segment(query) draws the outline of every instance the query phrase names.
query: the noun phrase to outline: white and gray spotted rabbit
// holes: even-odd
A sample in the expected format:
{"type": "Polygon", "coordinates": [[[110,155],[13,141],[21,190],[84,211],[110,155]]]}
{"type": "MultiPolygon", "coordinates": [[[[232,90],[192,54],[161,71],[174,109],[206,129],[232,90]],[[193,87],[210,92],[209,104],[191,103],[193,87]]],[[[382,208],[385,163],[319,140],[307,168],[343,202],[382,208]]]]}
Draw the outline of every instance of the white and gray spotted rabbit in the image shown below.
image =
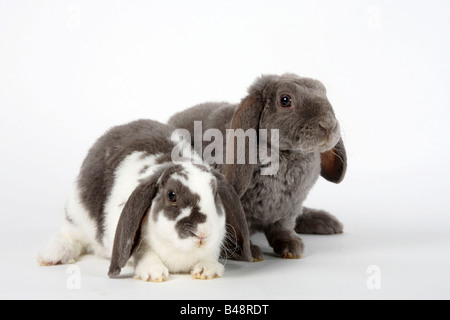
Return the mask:
{"type": "MultiPolygon", "coordinates": [[[[72,263],[88,250],[103,257],[111,258],[109,277],[117,277],[130,258],[134,258],[135,278],[155,282],[166,281],[170,273],[190,273],[196,279],[211,279],[224,276],[224,267],[218,260],[224,245],[228,226],[232,238],[236,240],[241,250],[235,254],[235,259],[251,261],[250,242],[245,217],[237,195],[222,175],[205,164],[201,164],[201,158],[196,161],[186,160],[175,163],[170,159],[175,143],[171,140],[172,128],[151,120],[141,120],[112,128],[93,145],[84,161],[66,206],[64,224],[59,233],[54,236],[46,248],[39,254],[38,261],[41,265],[72,263]]],[[[199,157],[186,145],[184,150],[192,158],[199,157]]]]}

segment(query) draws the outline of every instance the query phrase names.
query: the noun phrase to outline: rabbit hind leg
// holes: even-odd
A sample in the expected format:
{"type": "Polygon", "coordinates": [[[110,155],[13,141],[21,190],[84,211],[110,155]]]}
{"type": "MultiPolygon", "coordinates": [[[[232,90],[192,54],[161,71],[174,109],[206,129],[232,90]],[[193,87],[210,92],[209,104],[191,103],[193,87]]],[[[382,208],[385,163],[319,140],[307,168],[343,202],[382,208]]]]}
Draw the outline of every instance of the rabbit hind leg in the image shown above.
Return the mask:
{"type": "Polygon", "coordinates": [[[86,252],[87,246],[86,242],[83,239],[81,230],[76,225],[70,225],[70,222],[65,222],[65,224],[57,234],[53,235],[46,247],[38,254],[38,263],[42,266],[48,266],[62,264],[73,263],[82,255],[86,252]]]}

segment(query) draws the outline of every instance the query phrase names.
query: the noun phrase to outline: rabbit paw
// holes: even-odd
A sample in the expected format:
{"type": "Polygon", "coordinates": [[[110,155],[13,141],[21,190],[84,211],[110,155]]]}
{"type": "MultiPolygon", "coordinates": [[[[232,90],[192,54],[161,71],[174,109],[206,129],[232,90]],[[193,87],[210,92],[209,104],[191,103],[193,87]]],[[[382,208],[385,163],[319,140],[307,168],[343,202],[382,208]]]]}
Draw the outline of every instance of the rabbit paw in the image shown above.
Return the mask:
{"type": "Polygon", "coordinates": [[[192,279],[209,280],[222,277],[223,277],[224,273],[224,266],[218,262],[216,261],[209,261],[207,262],[201,262],[196,265],[195,266],[191,272],[192,279]]]}
{"type": "Polygon", "coordinates": [[[166,267],[162,264],[151,264],[147,265],[145,264],[141,264],[136,267],[134,278],[138,280],[142,280],[148,282],[163,282],[167,281],[169,273],[168,268],[166,267]]]}
{"type": "Polygon", "coordinates": [[[276,254],[284,259],[301,259],[304,251],[304,245],[301,239],[299,238],[291,238],[291,239],[284,241],[278,242],[274,247],[274,251],[276,254]]]}
{"type": "Polygon", "coordinates": [[[253,259],[253,262],[260,262],[264,261],[264,257],[261,250],[258,246],[251,243],[250,248],[251,246],[251,251],[253,259]]]}

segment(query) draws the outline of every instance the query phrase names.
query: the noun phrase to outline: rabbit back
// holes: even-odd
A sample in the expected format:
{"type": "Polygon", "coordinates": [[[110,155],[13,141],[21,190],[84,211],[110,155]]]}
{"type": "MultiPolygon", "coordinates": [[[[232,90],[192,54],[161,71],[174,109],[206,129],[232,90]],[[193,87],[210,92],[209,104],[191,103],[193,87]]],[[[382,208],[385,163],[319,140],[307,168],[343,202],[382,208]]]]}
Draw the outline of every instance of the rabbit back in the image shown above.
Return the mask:
{"type": "MultiPolygon", "coordinates": [[[[168,126],[149,120],[139,120],[123,125],[114,127],[97,140],[95,144],[91,147],[81,167],[80,172],[75,187],[78,200],[88,213],[88,218],[95,224],[97,232],[96,237],[98,242],[103,243],[106,217],[105,212],[115,181],[118,167],[124,162],[125,158],[130,157],[126,165],[135,168],[138,164],[142,168],[154,164],[156,160],[155,155],[168,155],[174,146],[170,139],[171,130],[168,126]],[[134,165],[131,165],[130,161],[135,161],[134,165]]],[[[130,184],[125,183],[130,190],[130,184]]]]}

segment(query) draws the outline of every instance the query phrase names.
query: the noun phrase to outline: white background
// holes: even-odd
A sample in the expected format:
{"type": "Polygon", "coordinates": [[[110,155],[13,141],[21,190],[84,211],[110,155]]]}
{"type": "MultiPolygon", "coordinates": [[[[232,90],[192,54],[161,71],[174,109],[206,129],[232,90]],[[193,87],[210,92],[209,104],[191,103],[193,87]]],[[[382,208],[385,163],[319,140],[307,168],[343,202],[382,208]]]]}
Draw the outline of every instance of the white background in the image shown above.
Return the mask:
{"type": "Polygon", "coordinates": [[[450,60],[450,1],[440,1],[308,1],[270,0],[250,1],[14,1],[0,0],[0,205],[0,298],[193,299],[391,299],[450,298],[450,184],[449,180],[450,60]],[[335,186],[321,179],[306,202],[310,206],[329,210],[345,224],[345,233],[337,236],[302,236],[307,248],[303,260],[285,261],[274,257],[263,236],[254,239],[265,251],[266,261],[256,264],[227,262],[225,278],[208,282],[195,281],[184,275],[171,276],[165,284],[143,283],[131,278],[112,280],[107,277],[108,262],[92,256],[85,257],[70,270],[67,266],[39,267],[35,260],[39,250],[58,227],[70,186],[90,145],[109,127],[140,118],[150,118],[164,122],[174,113],[203,101],[238,101],[245,96],[247,88],[259,74],[286,72],[316,78],[324,83],[341,124],[349,158],[348,174],[342,184],[335,186]],[[379,276],[381,287],[370,291],[372,276],[379,276]],[[74,275],[80,275],[79,289],[70,285],[74,275]],[[369,274],[370,266],[375,266],[379,273],[369,274]]]}

